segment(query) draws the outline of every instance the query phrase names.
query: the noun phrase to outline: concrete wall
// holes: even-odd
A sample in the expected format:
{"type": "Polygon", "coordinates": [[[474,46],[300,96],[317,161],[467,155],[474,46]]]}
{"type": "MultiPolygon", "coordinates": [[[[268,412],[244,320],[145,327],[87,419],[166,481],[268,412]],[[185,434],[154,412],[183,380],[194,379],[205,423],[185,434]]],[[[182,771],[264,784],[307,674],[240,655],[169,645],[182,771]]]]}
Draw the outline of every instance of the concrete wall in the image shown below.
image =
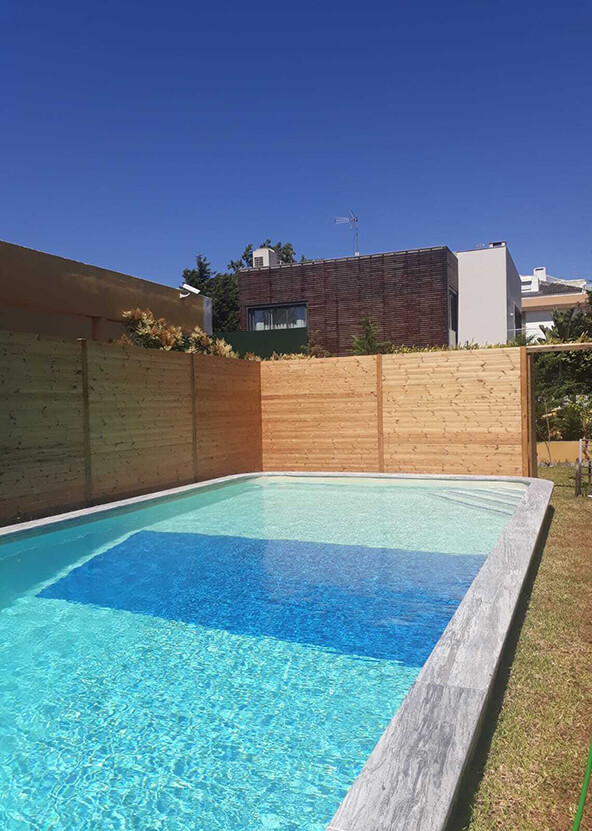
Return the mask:
{"type": "Polygon", "coordinates": [[[506,245],[497,247],[457,252],[459,288],[459,340],[461,344],[467,342],[481,345],[505,343],[515,337],[514,305],[521,310],[521,283],[519,274],[506,245]]]}
{"type": "Polygon", "coordinates": [[[537,454],[539,463],[560,464],[564,463],[574,464],[578,460],[579,454],[579,441],[564,441],[558,440],[549,442],[537,442],[537,454]]]}
{"type": "Polygon", "coordinates": [[[508,248],[506,246],[506,296],[507,318],[507,335],[506,340],[510,341],[515,339],[521,332],[517,331],[516,320],[514,313],[514,307],[521,311],[522,305],[522,295],[521,293],[522,285],[519,273],[511,256],[508,248]]]}
{"type": "Polygon", "coordinates": [[[169,322],[189,331],[197,325],[203,328],[207,325],[207,298],[193,294],[182,300],[177,289],[116,272],[0,241],[0,330],[5,329],[68,338],[83,338],[108,342],[118,338],[125,329],[121,319],[122,311],[135,308],[149,309],[158,317],[163,317],[169,322]]]}

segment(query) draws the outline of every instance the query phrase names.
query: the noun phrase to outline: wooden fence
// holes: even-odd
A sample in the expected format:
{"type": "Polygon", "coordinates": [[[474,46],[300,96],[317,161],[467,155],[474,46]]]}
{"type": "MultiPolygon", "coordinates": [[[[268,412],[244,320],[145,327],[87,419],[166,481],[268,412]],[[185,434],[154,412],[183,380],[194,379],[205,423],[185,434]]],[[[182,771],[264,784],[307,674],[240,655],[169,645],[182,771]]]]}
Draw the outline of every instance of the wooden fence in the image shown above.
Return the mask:
{"type": "Polygon", "coordinates": [[[269,362],[262,363],[166,352],[83,341],[66,341],[28,334],[0,333],[0,524],[233,473],[262,470],[304,470],[522,475],[533,475],[537,449],[533,441],[529,364],[525,348],[518,348],[269,362]]]}
{"type": "Polygon", "coordinates": [[[257,363],[81,341],[66,341],[33,335],[0,332],[0,523],[55,512],[228,474],[261,469],[260,369],[257,363]]]}
{"type": "Polygon", "coordinates": [[[524,349],[511,348],[292,361],[262,363],[263,469],[383,471],[387,472],[513,475],[532,473],[532,450],[529,444],[531,413],[528,366],[524,349]]]}

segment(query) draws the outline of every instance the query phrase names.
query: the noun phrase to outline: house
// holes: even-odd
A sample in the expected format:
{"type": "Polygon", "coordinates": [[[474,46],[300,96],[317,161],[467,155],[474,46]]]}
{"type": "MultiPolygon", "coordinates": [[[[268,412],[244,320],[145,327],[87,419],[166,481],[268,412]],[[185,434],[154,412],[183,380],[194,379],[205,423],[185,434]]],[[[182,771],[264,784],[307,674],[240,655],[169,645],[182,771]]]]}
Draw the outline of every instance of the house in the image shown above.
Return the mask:
{"type": "Polygon", "coordinates": [[[540,326],[552,327],[552,313],[554,309],[565,311],[577,305],[585,305],[588,300],[586,289],[587,284],[585,280],[562,280],[547,274],[545,266],[534,268],[532,275],[521,275],[523,320],[526,337],[543,338],[543,332],[540,326]]]}
{"type": "Polygon", "coordinates": [[[489,246],[456,252],[458,263],[459,307],[459,342],[485,345],[503,343],[513,340],[522,333],[522,306],[521,279],[505,241],[489,242],[489,246]]]}
{"type": "Polygon", "coordinates": [[[279,263],[275,252],[268,248],[257,249],[253,255],[253,267],[241,270],[238,277],[241,329],[255,333],[285,330],[308,330],[331,354],[344,355],[351,353],[352,337],[358,333],[364,317],[367,313],[376,326],[379,339],[409,346],[440,346],[457,343],[458,260],[447,246],[419,249],[286,264],[279,263]]]}
{"type": "Polygon", "coordinates": [[[135,308],[150,309],[156,317],[164,317],[168,323],[180,326],[186,331],[190,331],[197,325],[211,334],[211,300],[207,297],[80,262],[0,241],[0,329],[41,334],[71,339],[80,338],[104,341],[116,340],[125,330],[121,312],[135,308]]]}

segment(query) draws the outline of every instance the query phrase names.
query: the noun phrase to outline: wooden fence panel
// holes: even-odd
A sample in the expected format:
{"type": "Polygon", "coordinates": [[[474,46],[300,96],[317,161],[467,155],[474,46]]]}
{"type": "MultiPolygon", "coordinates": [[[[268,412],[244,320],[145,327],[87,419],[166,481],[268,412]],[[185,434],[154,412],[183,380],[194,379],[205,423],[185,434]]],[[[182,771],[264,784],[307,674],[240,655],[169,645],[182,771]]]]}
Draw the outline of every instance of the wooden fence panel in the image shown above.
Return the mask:
{"type": "Polygon", "coordinates": [[[99,501],[109,497],[116,498],[188,483],[193,480],[193,410],[190,355],[93,342],[87,342],[92,501],[99,501]]]}
{"type": "Polygon", "coordinates": [[[522,442],[522,412],[520,350],[516,348],[393,355],[382,357],[382,379],[385,470],[389,472],[503,475],[521,475],[523,471],[522,442]]]}
{"type": "Polygon", "coordinates": [[[532,394],[525,371],[525,351],[517,348],[268,362],[260,363],[86,342],[72,342],[26,334],[0,333],[0,523],[229,474],[261,470],[304,470],[521,475],[529,473],[532,424],[532,394]]]}
{"type": "Polygon", "coordinates": [[[259,362],[205,356],[197,354],[193,356],[195,384],[197,477],[201,480],[237,473],[261,470],[261,375],[259,362]]]}
{"type": "Polygon", "coordinates": [[[371,471],[379,468],[376,358],[372,356],[354,357],[266,362],[261,365],[263,442],[263,470],[371,471]]]}
{"type": "Polygon", "coordinates": [[[341,470],[379,472],[523,475],[528,472],[523,466],[523,447],[525,435],[524,398],[521,382],[520,349],[510,348],[300,361],[270,362],[262,363],[263,464],[265,470],[341,470]]]}
{"type": "Polygon", "coordinates": [[[43,337],[32,334],[0,332],[0,522],[8,522],[52,511],[80,507],[85,499],[85,482],[81,351],[79,342],[43,337]]]}

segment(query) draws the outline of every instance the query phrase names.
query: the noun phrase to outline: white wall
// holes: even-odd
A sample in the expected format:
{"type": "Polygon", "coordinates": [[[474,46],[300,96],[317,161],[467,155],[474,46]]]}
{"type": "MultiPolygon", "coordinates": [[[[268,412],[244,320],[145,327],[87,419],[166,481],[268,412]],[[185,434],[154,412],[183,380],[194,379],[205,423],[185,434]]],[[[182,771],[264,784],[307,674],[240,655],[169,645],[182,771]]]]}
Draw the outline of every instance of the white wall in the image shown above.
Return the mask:
{"type": "MultiPolygon", "coordinates": [[[[499,247],[457,252],[459,287],[459,344],[467,342],[483,345],[506,342],[508,333],[508,294],[506,286],[507,278],[507,247],[499,247]]],[[[518,275],[518,299],[520,297],[520,280],[518,275]]]]}
{"type": "Polygon", "coordinates": [[[507,340],[513,340],[516,336],[516,324],[514,316],[514,305],[521,311],[522,283],[519,273],[506,246],[506,289],[507,297],[506,301],[507,305],[507,340]]]}
{"type": "Polygon", "coordinates": [[[544,338],[543,333],[540,328],[541,324],[549,328],[553,325],[552,316],[552,309],[547,309],[543,310],[524,311],[524,316],[526,332],[527,337],[532,336],[536,338],[544,338]]]}

